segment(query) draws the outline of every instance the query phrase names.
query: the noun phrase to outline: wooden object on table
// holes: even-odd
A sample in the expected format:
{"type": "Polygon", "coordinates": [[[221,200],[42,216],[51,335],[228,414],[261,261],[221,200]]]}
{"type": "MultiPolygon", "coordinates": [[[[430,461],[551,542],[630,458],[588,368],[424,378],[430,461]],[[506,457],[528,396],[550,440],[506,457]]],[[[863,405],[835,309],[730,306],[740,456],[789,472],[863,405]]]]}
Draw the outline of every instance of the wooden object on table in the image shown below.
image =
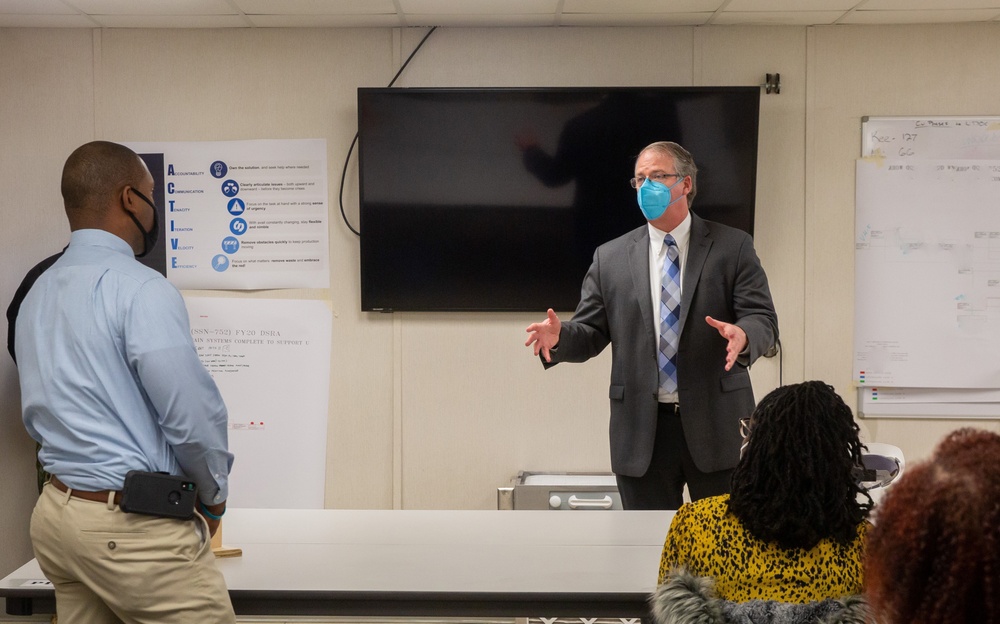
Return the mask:
{"type": "Polygon", "coordinates": [[[242,556],[242,549],[237,547],[222,546],[222,533],[223,527],[221,523],[211,540],[211,544],[213,552],[217,558],[237,557],[242,556]]]}

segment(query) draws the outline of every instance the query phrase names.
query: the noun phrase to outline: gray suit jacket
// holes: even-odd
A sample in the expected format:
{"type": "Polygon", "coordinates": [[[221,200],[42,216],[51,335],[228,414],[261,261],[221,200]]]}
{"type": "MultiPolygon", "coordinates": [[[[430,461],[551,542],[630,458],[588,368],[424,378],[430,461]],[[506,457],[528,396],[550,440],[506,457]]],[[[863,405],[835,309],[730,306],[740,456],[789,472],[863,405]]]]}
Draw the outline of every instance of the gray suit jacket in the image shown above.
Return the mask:
{"type": "MultiPolygon", "coordinates": [[[[749,416],[755,406],[748,367],[777,341],[777,319],[766,278],[749,235],[737,229],[701,219],[692,213],[690,244],[684,270],[678,367],[679,404],[686,440],[697,468],[707,473],[736,467],[741,443],[738,419],[749,416]],[[703,319],[707,316],[740,326],[748,337],[749,355],[725,372],[726,340],[703,319]]],[[[612,368],[609,392],[611,461],[614,473],[637,478],[645,473],[652,457],[657,417],[658,365],[649,277],[649,232],[645,225],[599,247],[582,285],[581,299],[571,321],[563,322],[557,349],[551,354],[552,363],[585,361],[612,344],[612,368]]]]}

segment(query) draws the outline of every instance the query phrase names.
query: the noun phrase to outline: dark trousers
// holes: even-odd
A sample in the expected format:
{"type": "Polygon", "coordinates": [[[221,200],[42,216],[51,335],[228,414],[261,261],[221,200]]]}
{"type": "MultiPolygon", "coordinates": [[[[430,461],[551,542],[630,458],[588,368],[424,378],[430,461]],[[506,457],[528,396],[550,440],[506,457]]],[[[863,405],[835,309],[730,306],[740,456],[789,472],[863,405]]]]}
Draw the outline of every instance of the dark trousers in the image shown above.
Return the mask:
{"type": "Polygon", "coordinates": [[[675,404],[660,404],[653,455],[649,467],[642,477],[615,475],[624,510],[677,510],[683,502],[683,487],[686,482],[692,500],[730,493],[732,469],[708,473],[702,472],[695,466],[685,439],[679,411],[675,404]]]}

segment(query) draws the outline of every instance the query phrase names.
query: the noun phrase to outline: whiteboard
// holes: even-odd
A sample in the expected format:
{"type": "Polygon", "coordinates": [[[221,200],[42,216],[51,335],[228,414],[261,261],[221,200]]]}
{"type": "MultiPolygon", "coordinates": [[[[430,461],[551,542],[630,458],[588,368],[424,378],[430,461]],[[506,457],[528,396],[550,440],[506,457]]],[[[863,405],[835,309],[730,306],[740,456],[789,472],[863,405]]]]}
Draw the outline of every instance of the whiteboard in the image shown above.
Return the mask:
{"type": "Polygon", "coordinates": [[[918,396],[920,392],[926,390],[937,393],[937,389],[907,388],[859,388],[858,410],[861,416],[873,416],[919,418],[959,417],[970,419],[993,419],[1000,418],[1000,402],[979,402],[972,399],[963,390],[951,391],[951,396],[940,396],[936,399],[918,396]],[[908,394],[908,400],[897,401],[885,396],[892,393],[908,394]]]}
{"type": "Polygon", "coordinates": [[[1000,288],[1000,160],[949,160],[861,159],[857,161],[855,265],[854,381],[859,384],[925,388],[1000,388],[1000,288]]]}
{"type": "Polygon", "coordinates": [[[862,157],[872,157],[926,159],[1000,159],[1000,117],[863,117],[862,122],[862,157]]]}
{"type": "Polygon", "coordinates": [[[995,349],[1000,336],[981,335],[985,342],[930,338],[934,348],[922,343],[948,319],[956,322],[945,328],[953,338],[972,326],[958,327],[974,318],[993,328],[992,312],[1000,299],[990,296],[990,276],[994,241],[1000,242],[1000,215],[990,189],[1000,178],[990,175],[963,175],[974,167],[1000,168],[1000,116],[862,117],[862,161],[858,162],[857,209],[865,213],[856,219],[855,286],[855,382],[859,387],[858,412],[866,416],[1000,418],[1000,400],[989,392],[999,387],[997,365],[973,370],[971,362],[989,359],[985,349],[995,349]],[[935,258],[940,264],[932,269],[933,280],[924,297],[937,297],[936,330],[923,330],[918,317],[926,317],[926,299],[908,303],[905,314],[899,314],[899,300],[891,296],[900,292],[900,282],[913,283],[912,260],[919,256],[935,258]],[[880,353],[868,332],[868,362],[859,362],[859,328],[871,321],[882,324],[890,314],[905,321],[900,340],[886,339],[880,353]],[[970,244],[987,253],[972,270],[950,271],[940,265],[941,261],[954,263],[960,246],[970,250],[970,244]],[[869,375],[869,364],[883,359],[910,358],[910,369],[899,375],[869,375]],[[950,169],[961,175],[940,176],[932,185],[919,177],[950,169]],[[957,299],[971,287],[979,292],[970,302],[957,299]],[[948,309],[940,298],[951,290],[955,309],[948,309]],[[882,245],[889,253],[879,256],[871,252],[871,244],[882,245]],[[964,315],[956,308],[961,304],[979,314],[964,315]],[[881,227],[882,240],[873,240],[874,227],[881,227]],[[912,352],[899,348],[903,342],[913,346],[912,352]],[[872,294],[873,283],[887,285],[872,294]],[[911,213],[926,215],[921,219],[910,219],[911,213]],[[919,233],[913,226],[918,222],[925,224],[919,233]],[[900,165],[911,175],[900,175],[900,165]],[[907,248],[915,253],[903,259],[907,248]],[[871,220],[879,221],[882,226],[871,226],[871,220]],[[895,166],[895,174],[889,174],[888,167],[895,166]]]}

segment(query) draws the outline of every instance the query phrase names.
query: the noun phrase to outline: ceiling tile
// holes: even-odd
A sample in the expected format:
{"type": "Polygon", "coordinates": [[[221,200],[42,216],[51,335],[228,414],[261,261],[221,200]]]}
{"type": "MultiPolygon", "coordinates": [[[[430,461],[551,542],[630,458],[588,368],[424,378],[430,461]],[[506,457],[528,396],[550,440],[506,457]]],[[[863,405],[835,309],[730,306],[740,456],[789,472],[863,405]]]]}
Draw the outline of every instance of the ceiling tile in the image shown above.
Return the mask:
{"type": "Polygon", "coordinates": [[[529,14],[505,14],[501,15],[489,14],[480,14],[472,15],[464,14],[406,14],[404,18],[407,26],[437,26],[460,27],[518,27],[551,26],[555,25],[555,18],[554,14],[533,13],[529,14]]]}
{"type": "Polygon", "coordinates": [[[713,12],[694,13],[627,14],[598,14],[580,13],[568,14],[564,12],[560,17],[559,25],[566,26],[693,26],[706,24],[714,14],[713,12]]]}
{"type": "Polygon", "coordinates": [[[724,12],[754,12],[765,11],[769,12],[788,11],[846,11],[858,5],[863,4],[862,0],[732,0],[724,7],[724,12]]]}
{"type": "Polygon", "coordinates": [[[933,23],[952,23],[990,21],[998,17],[1000,9],[992,9],[958,10],[926,10],[904,11],[855,11],[849,14],[838,23],[844,24],[910,24],[933,23]]]}
{"type": "Polygon", "coordinates": [[[922,10],[953,10],[976,9],[987,9],[991,8],[1000,11],[1000,0],[869,0],[859,6],[859,11],[892,10],[903,10],[907,11],[922,10]]]}
{"type": "Polygon", "coordinates": [[[67,14],[74,15],[79,13],[63,3],[56,0],[0,0],[0,15],[5,14],[21,14],[25,15],[38,14],[67,14]]]}
{"type": "Polygon", "coordinates": [[[842,11],[763,11],[748,12],[724,11],[716,16],[712,23],[714,25],[794,25],[801,26],[833,24],[846,13],[842,11]]]}
{"type": "Polygon", "coordinates": [[[17,27],[32,28],[95,28],[96,24],[86,16],[80,15],[27,15],[0,13],[0,28],[13,28],[17,27]]]}
{"type": "Polygon", "coordinates": [[[239,14],[224,0],[65,0],[66,4],[76,8],[89,15],[174,15],[178,16],[215,15],[235,15],[239,14]]]}
{"type": "Polygon", "coordinates": [[[476,27],[569,26],[789,25],[799,26],[836,23],[855,24],[896,24],[1000,21],[1000,0],[0,0],[0,27],[121,27],[146,28],[283,27],[394,27],[438,25],[476,27]]]}
{"type": "Polygon", "coordinates": [[[285,28],[308,27],[314,28],[321,27],[341,28],[348,27],[364,27],[397,28],[402,26],[400,19],[396,14],[366,15],[306,15],[299,14],[295,15],[250,15],[246,16],[255,27],[278,27],[285,28]]]}
{"type": "Polygon", "coordinates": [[[650,13],[663,14],[713,12],[724,4],[724,0],[672,0],[668,3],[658,0],[565,0],[562,13],[592,13],[612,16],[621,14],[650,13]]]}
{"type": "Polygon", "coordinates": [[[510,15],[545,14],[554,15],[557,5],[557,0],[399,0],[400,8],[405,15],[428,14],[453,15],[491,15],[495,16],[510,15]]]}
{"type": "Polygon", "coordinates": [[[104,27],[113,28],[243,28],[251,26],[244,17],[237,15],[171,15],[167,16],[151,15],[136,16],[130,15],[92,15],[93,20],[104,27]]]}
{"type": "Polygon", "coordinates": [[[346,14],[369,15],[396,14],[396,8],[392,0],[283,0],[279,2],[272,0],[233,0],[237,7],[246,14],[263,15],[339,15],[346,14]]]}

